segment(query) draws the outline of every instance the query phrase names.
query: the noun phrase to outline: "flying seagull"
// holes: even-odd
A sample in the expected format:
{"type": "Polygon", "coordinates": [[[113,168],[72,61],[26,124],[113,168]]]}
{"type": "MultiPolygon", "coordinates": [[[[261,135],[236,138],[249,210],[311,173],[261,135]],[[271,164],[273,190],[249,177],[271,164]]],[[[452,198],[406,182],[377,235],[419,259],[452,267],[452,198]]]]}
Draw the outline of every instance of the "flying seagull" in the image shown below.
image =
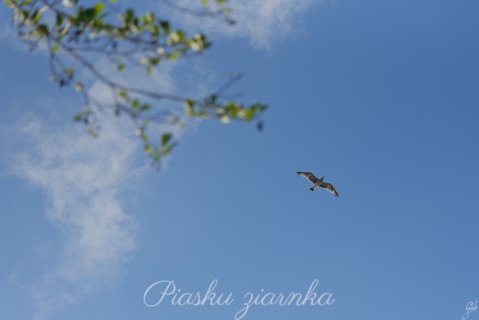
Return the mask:
{"type": "Polygon", "coordinates": [[[314,185],[309,190],[314,191],[316,187],[319,187],[327,190],[337,197],[339,197],[338,193],[332,184],[327,182],[323,182],[324,177],[321,177],[319,180],[313,173],[309,172],[297,172],[297,174],[302,176],[310,181],[314,185]]]}

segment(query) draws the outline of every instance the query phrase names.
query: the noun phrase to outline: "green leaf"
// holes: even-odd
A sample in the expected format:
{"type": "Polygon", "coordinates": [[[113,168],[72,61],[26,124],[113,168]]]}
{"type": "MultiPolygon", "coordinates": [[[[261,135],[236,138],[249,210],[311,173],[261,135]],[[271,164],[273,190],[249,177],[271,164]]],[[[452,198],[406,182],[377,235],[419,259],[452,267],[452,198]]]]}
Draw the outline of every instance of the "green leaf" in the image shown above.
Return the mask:
{"type": "Polygon", "coordinates": [[[143,131],[141,131],[141,136],[140,136],[144,142],[150,141],[149,140],[149,136],[143,131]]]}
{"type": "Polygon", "coordinates": [[[99,137],[98,132],[92,129],[88,129],[88,133],[89,133],[91,137],[95,138],[95,139],[99,137]]]}
{"type": "Polygon", "coordinates": [[[160,58],[156,57],[152,57],[150,58],[149,59],[149,63],[156,66],[160,62],[160,58]]]}
{"type": "Polygon", "coordinates": [[[164,33],[169,33],[170,29],[170,23],[167,21],[161,21],[160,23],[160,27],[161,27],[164,33]]]}
{"type": "Polygon", "coordinates": [[[244,115],[244,119],[248,121],[253,119],[253,118],[255,114],[255,109],[251,107],[247,109],[246,110],[246,111],[244,115]]]}
{"type": "Polygon", "coordinates": [[[185,37],[185,35],[183,31],[179,30],[175,30],[170,33],[169,37],[173,43],[176,43],[184,41],[185,37]]]}
{"type": "Polygon", "coordinates": [[[155,19],[155,17],[153,13],[152,12],[148,12],[144,15],[144,19],[147,24],[148,24],[152,23],[155,19]]]}
{"type": "Polygon", "coordinates": [[[186,99],[183,104],[184,106],[185,111],[186,115],[190,117],[194,115],[194,108],[195,102],[191,99],[186,99]]]}
{"type": "Polygon", "coordinates": [[[73,118],[74,121],[78,122],[82,121],[86,123],[88,122],[88,118],[92,113],[92,111],[88,109],[85,109],[80,112],[74,115],[73,118]]]}
{"type": "Polygon", "coordinates": [[[63,16],[59,13],[57,13],[56,16],[56,26],[59,27],[62,25],[63,21],[63,16]]]}
{"type": "Polygon", "coordinates": [[[150,76],[154,73],[153,72],[154,68],[150,65],[146,68],[147,75],[150,76]]]}
{"type": "Polygon", "coordinates": [[[38,11],[40,10],[35,10],[33,14],[32,13],[32,18],[35,23],[37,23],[41,20],[41,16],[42,17],[40,12],[38,11]]]}
{"type": "Polygon", "coordinates": [[[208,117],[208,113],[204,110],[199,110],[201,111],[197,112],[196,116],[200,118],[206,118],[208,117]]]}
{"type": "Polygon", "coordinates": [[[177,143],[175,142],[170,144],[166,145],[163,145],[160,149],[160,153],[162,156],[166,156],[172,152],[173,148],[177,146],[177,143]]]}
{"type": "Polygon", "coordinates": [[[166,145],[169,143],[172,138],[172,134],[168,132],[166,133],[164,133],[161,137],[161,145],[165,146],[166,145]]]}
{"type": "Polygon", "coordinates": [[[133,109],[136,110],[139,108],[140,103],[138,99],[134,99],[131,104],[133,109]]]}
{"type": "Polygon", "coordinates": [[[117,64],[117,70],[119,71],[123,71],[125,68],[125,64],[121,63],[117,64]]]}
{"type": "Polygon", "coordinates": [[[37,26],[36,30],[40,38],[44,37],[49,35],[49,30],[47,25],[43,24],[37,26]]]}
{"type": "Polygon", "coordinates": [[[167,59],[170,61],[175,61],[177,58],[177,54],[175,52],[171,52],[167,55],[167,59]]]}
{"type": "Polygon", "coordinates": [[[14,7],[12,0],[3,0],[4,4],[8,7],[14,7]]]}
{"type": "Polygon", "coordinates": [[[105,4],[103,2],[99,2],[97,3],[96,3],[93,7],[95,14],[96,15],[100,14],[104,9],[105,4]]]}
{"type": "Polygon", "coordinates": [[[152,145],[150,143],[146,143],[144,147],[145,152],[148,154],[152,154],[154,150],[152,145]]]}
{"type": "Polygon", "coordinates": [[[143,104],[140,108],[140,112],[145,112],[151,109],[151,105],[147,103],[143,104]]]}
{"type": "Polygon", "coordinates": [[[73,77],[74,73],[74,69],[72,68],[66,68],[65,70],[65,74],[70,77],[73,77]]]}
{"type": "Polygon", "coordinates": [[[129,98],[127,93],[125,89],[121,89],[118,91],[118,95],[122,98],[126,100],[130,99],[129,98]]]}
{"type": "Polygon", "coordinates": [[[79,114],[76,114],[73,116],[73,120],[77,122],[81,121],[83,117],[83,114],[81,113],[77,113],[79,114]]]}
{"type": "Polygon", "coordinates": [[[218,96],[219,95],[211,95],[210,98],[212,103],[216,103],[218,96]]]}
{"type": "Polygon", "coordinates": [[[130,8],[126,10],[124,16],[125,21],[131,21],[134,17],[134,11],[130,8]]]}

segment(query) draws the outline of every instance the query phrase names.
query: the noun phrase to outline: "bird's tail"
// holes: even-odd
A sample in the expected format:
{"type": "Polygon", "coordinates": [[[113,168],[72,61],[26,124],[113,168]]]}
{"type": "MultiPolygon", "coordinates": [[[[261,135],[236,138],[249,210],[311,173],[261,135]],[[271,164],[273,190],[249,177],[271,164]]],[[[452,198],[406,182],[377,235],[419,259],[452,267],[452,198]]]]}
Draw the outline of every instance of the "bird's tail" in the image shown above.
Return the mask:
{"type": "Polygon", "coordinates": [[[315,190],[315,186],[312,187],[308,189],[312,190],[310,191],[314,191],[315,190]]]}

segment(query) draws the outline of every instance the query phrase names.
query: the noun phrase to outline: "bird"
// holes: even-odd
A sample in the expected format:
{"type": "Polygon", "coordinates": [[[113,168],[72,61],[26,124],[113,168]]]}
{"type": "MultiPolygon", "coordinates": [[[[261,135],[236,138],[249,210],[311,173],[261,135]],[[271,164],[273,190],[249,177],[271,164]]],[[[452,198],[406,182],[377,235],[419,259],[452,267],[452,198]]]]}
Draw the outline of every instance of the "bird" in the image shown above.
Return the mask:
{"type": "Polygon", "coordinates": [[[312,173],[310,172],[297,172],[298,175],[302,176],[314,184],[313,185],[310,189],[311,191],[315,191],[315,188],[318,187],[325,189],[332,193],[334,196],[339,197],[339,194],[331,183],[325,182],[323,181],[324,177],[324,176],[319,179],[312,173]]]}

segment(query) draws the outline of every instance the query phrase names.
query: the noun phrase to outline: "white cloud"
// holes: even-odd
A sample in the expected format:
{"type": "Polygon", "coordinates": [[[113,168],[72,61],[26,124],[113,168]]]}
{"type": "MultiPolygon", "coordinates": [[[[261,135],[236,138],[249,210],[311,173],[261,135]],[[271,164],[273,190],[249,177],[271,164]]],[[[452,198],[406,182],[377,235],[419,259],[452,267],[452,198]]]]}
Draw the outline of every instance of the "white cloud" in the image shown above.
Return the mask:
{"type": "MultiPolygon", "coordinates": [[[[65,119],[41,120],[34,116],[15,127],[9,126],[2,128],[2,133],[14,139],[17,146],[9,147],[19,154],[8,162],[14,162],[14,172],[45,191],[49,203],[46,213],[47,218],[62,231],[64,239],[59,260],[51,263],[49,270],[30,285],[19,284],[30,292],[33,301],[36,320],[46,319],[57,310],[72,304],[77,304],[90,292],[118,277],[136,246],[135,240],[138,224],[134,216],[125,212],[121,189],[130,188],[133,180],[152,168],[134,163],[135,156],[144,157],[141,142],[134,134],[134,124],[129,117],[114,117],[112,108],[95,109],[96,120],[100,126],[99,139],[94,139],[86,133],[83,126],[71,122],[52,130],[53,124],[65,119]],[[14,132],[18,128],[22,128],[20,132],[14,132]]],[[[95,64],[97,69],[120,82],[152,90],[173,92],[177,89],[172,74],[176,64],[165,65],[152,77],[146,77],[143,70],[129,70],[120,76],[102,59],[95,64]]],[[[89,95],[99,102],[109,107],[113,101],[109,88],[98,81],[90,81],[89,95]]],[[[46,105],[42,107],[46,113],[56,114],[61,103],[45,99],[46,105]]],[[[15,282],[22,283],[21,276],[15,273],[15,282]]],[[[153,130],[159,131],[162,126],[151,125],[153,130]]],[[[81,76],[85,79],[91,78],[84,71],[81,76]]]]}
{"type": "MultiPolygon", "coordinates": [[[[270,49],[278,41],[295,32],[301,30],[303,26],[302,19],[302,15],[314,4],[323,1],[305,0],[232,0],[227,3],[233,10],[233,18],[237,21],[236,25],[232,26],[226,24],[222,21],[210,18],[202,19],[181,14],[176,20],[184,20],[190,28],[203,30],[209,35],[217,36],[238,37],[249,38],[252,45],[258,48],[265,49],[270,49]]],[[[192,6],[192,0],[182,0],[183,6],[192,6]]]]}
{"type": "Polygon", "coordinates": [[[122,269],[124,263],[135,248],[135,236],[137,225],[135,218],[124,211],[120,196],[122,189],[134,174],[134,155],[139,153],[137,140],[126,135],[125,124],[117,119],[102,119],[102,130],[99,139],[93,139],[85,133],[82,127],[69,124],[55,130],[48,130],[39,119],[32,119],[23,127],[22,134],[29,147],[18,157],[15,171],[24,178],[43,189],[48,196],[49,202],[47,217],[64,232],[65,241],[60,262],[29,287],[35,307],[35,319],[44,319],[58,308],[80,301],[83,296],[98,285],[114,279],[122,269]]]}
{"type": "Polygon", "coordinates": [[[232,3],[234,16],[238,21],[238,27],[235,28],[240,36],[248,36],[251,40],[252,44],[261,48],[269,48],[277,41],[290,34],[301,26],[301,16],[312,3],[312,0],[250,0],[248,1],[236,1],[232,3]]]}

